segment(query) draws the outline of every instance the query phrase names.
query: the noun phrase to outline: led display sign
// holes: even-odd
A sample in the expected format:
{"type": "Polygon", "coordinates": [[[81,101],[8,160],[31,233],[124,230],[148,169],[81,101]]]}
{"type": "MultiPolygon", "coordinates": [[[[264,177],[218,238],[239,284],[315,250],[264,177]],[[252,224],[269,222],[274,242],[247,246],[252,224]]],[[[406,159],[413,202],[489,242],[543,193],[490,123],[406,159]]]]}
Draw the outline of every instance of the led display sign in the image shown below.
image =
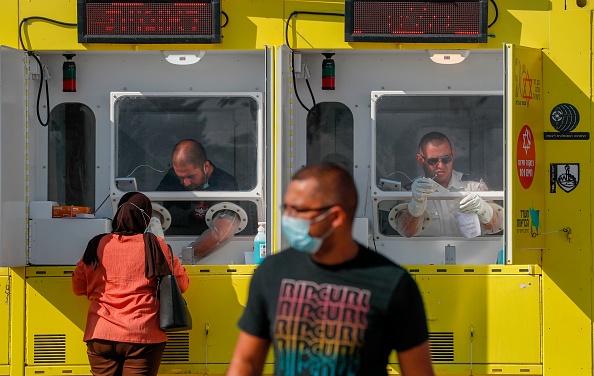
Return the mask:
{"type": "Polygon", "coordinates": [[[78,0],[78,39],[80,43],[114,43],[145,44],[216,43],[220,43],[220,0],[198,0],[152,1],[148,0],[135,2],[134,1],[78,0]]]}
{"type": "Polygon", "coordinates": [[[460,0],[456,1],[438,0],[431,1],[367,0],[345,0],[345,42],[409,42],[430,43],[434,42],[483,43],[487,41],[487,18],[488,0],[460,0]]]}

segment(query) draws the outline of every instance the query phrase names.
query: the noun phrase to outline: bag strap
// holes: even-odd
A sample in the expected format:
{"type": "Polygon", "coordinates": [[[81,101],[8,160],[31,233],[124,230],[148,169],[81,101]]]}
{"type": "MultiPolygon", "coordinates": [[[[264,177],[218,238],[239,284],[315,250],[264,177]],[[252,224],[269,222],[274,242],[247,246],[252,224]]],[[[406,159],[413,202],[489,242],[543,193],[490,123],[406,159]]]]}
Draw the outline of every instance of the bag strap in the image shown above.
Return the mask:
{"type": "MultiPolygon", "coordinates": [[[[174,257],[172,249],[170,245],[168,244],[167,243],[170,252],[171,260],[171,266],[170,271],[171,269],[171,274],[175,279],[174,272],[174,257]]],[[[159,299],[159,291],[162,277],[159,277],[157,280],[157,284],[155,304],[156,304],[158,299],[159,299]]]]}

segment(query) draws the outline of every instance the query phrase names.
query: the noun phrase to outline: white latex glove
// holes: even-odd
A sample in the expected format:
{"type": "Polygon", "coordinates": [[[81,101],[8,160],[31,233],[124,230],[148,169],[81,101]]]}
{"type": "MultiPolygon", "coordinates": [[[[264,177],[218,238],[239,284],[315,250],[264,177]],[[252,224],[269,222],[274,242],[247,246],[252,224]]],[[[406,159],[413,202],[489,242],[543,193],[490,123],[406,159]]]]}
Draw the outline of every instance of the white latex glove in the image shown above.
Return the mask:
{"type": "Polygon", "coordinates": [[[479,196],[475,193],[471,193],[462,199],[460,203],[459,210],[464,213],[477,213],[480,223],[485,224],[491,222],[493,215],[493,208],[479,196]]]}
{"type": "Polygon", "coordinates": [[[408,205],[408,210],[412,216],[417,217],[422,216],[426,209],[426,204],[427,196],[436,191],[436,182],[429,178],[417,178],[413,183],[411,187],[412,193],[412,199],[408,205]]]}
{"type": "Polygon", "coordinates": [[[164,233],[161,222],[158,217],[152,217],[150,221],[149,228],[148,226],[147,231],[152,233],[157,236],[164,238],[164,233]]]}

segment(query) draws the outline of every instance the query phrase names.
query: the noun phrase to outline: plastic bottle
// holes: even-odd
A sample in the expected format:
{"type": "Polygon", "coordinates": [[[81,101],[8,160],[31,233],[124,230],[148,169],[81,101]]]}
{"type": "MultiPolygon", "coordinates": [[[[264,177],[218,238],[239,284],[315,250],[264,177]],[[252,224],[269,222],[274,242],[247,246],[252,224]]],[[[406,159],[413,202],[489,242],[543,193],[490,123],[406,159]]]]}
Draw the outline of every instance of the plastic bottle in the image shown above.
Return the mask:
{"type": "Polygon", "coordinates": [[[258,226],[258,231],[254,239],[254,264],[261,264],[266,256],[266,243],[265,222],[258,222],[259,228],[258,226]]]}

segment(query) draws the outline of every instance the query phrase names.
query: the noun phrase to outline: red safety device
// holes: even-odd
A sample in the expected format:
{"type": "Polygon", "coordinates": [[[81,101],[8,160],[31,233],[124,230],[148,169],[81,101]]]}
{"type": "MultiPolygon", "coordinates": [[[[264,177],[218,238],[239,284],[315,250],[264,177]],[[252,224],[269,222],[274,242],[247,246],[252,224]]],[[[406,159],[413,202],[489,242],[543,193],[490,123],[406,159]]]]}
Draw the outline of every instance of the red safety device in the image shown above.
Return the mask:
{"type": "Polygon", "coordinates": [[[76,54],[63,54],[67,60],[63,64],[63,92],[76,92],[76,64],[72,59],[76,54]]]}

